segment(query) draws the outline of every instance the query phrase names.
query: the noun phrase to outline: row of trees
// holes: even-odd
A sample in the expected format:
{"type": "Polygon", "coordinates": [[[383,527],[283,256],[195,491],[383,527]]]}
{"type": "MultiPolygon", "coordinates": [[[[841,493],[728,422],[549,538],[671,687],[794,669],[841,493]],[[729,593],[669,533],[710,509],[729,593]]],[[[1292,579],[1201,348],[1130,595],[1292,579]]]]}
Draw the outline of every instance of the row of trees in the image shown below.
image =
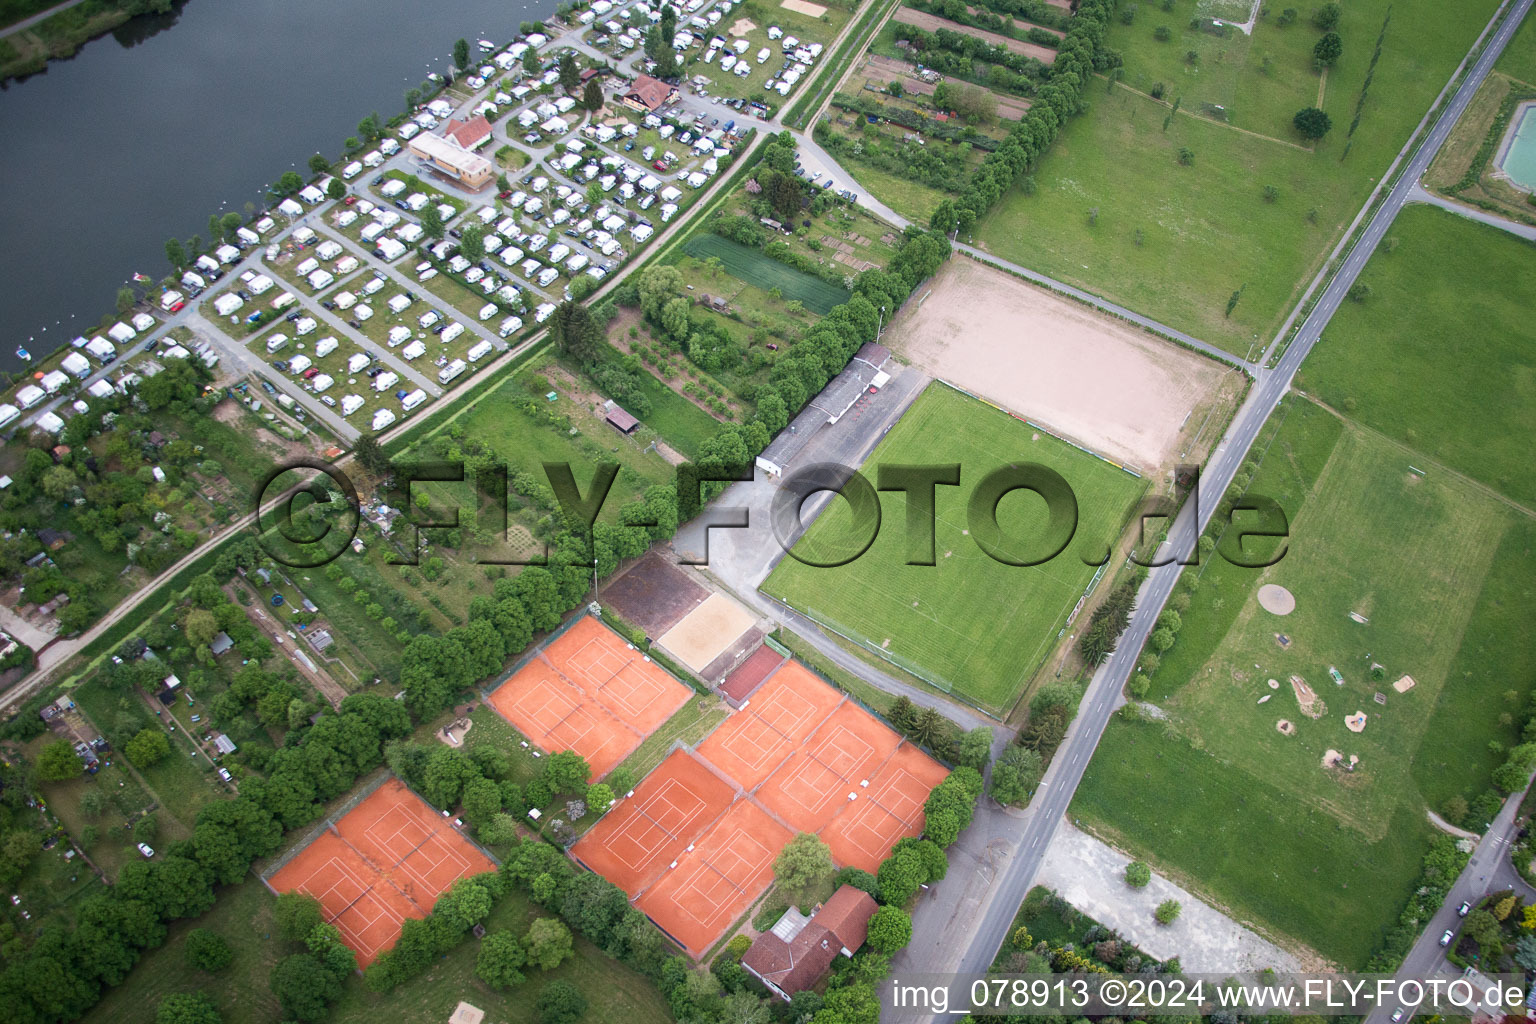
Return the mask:
{"type": "Polygon", "coordinates": [[[7,1019],[22,1024],[61,1022],[82,1016],[96,1001],[104,989],[120,983],[143,952],[164,942],[167,922],[199,916],[213,906],[216,886],[238,883],[254,859],[275,853],[285,830],[307,824],[319,817],[322,802],[343,794],[362,773],[379,765],[384,740],[407,735],[412,724],[400,704],[377,694],[356,694],[344,700],[338,713],[325,715],[273,754],[269,778],[247,777],[237,798],[206,805],[197,815],[191,838],[166,845],[153,861],[136,860],[123,867],[113,888],[78,904],[72,926],[47,925],[29,949],[9,959],[0,975],[0,1004],[7,1007],[7,1019]]]}
{"type": "Polygon", "coordinates": [[[1038,91],[1035,103],[1011,131],[1007,140],[981,163],[957,200],[942,201],[930,220],[931,227],[942,232],[968,231],[1052,144],[1066,119],[1080,110],[1082,92],[1094,71],[1109,71],[1121,64],[1120,55],[1102,44],[1114,0],[1082,0],[1043,85],[1038,91]]]}

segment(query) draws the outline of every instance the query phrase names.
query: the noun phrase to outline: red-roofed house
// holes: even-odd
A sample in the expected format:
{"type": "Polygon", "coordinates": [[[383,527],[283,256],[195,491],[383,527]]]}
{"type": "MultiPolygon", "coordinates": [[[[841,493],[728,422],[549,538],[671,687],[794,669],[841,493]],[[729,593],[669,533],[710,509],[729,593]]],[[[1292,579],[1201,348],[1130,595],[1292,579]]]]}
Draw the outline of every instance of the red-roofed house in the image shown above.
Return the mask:
{"type": "Polygon", "coordinates": [[[808,918],[791,906],[771,930],[759,936],[742,957],[741,965],[782,999],[789,1000],[793,994],[813,987],[827,971],[837,955],[852,956],[865,942],[869,921],[878,908],[870,895],[849,885],[844,885],[808,918]]]}
{"type": "Polygon", "coordinates": [[[632,87],[624,94],[623,103],[641,112],[654,112],[676,98],[678,92],[677,88],[651,76],[641,74],[637,77],[632,87]]]}
{"type": "Polygon", "coordinates": [[[492,126],[483,115],[477,115],[465,121],[450,119],[443,133],[444,137],[451,139],[466,150],[473,150],[484,144],[491,137],[492,126]]]}

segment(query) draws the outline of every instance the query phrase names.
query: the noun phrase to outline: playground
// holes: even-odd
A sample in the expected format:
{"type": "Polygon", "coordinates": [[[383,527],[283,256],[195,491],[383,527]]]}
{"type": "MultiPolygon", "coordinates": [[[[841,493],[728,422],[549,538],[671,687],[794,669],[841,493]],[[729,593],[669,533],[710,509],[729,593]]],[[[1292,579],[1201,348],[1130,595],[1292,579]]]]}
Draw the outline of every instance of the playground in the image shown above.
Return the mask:
{"type": "Polygon", "coordinates": [[[602,778],[687,702],[692,691],[592,616],[583,616],[534,655],[488,696],[488,703],[536,745],[547,751],[572,750],[586,758],[594,779],[602,778]]]}
{"type": "Polygon", "coordinates": [[[572,856],[625,890],[636,905],[695,958],[701,957],[773,882],[773,859],[797,832],[819,833],[828,844],[838,865],[874,871],[900,838],[921,833],[926,796],[947,774],[947,769],[792,659],[776,667],[746,703],[692,751],[677,749],[573,846],[572,856]]]}
{"type": "Polygon", "coordinates": [[[356,953],[359,967],[365,967],[398,938],[405,918],[425,918],[438,897],[461,878],[495,869],[494,863],[400,781],[392,777],[281,866],[266,882],[275,892],[305,892],[320,901],[326,921],[337,926],[346,945],[356,953]]]}

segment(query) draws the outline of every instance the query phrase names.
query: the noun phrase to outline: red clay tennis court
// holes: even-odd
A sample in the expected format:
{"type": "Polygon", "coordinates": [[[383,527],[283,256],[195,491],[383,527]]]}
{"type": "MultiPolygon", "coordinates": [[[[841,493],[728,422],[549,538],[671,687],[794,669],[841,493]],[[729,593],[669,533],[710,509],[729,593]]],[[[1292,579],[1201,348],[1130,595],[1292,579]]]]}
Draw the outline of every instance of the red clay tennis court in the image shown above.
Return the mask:
{"type": "Polygon", "coordinates": [[[678,749],[639,785],[633,797],[618,804],[571,849],[576,858],[628,892],[634,903],[697,960],[730,928],[773,881],[773,860],[797,830],[822,834],[839,866],[855,865],[873,872],[899,839],[922,830],[922,808],[929,791],[948,771],[800,664],[790,659],[771,671],[745,704],[690,752],[678,749]]]}
{"type": "Polygon", "coordinates": [[[634,903],[693,956],[697,960],[730,925],[740,917],[773,880],[773,860],[794,835],[749,800],[739,800],[706,835],[634,903]]]}
{"type": "Polygon", "coordinates": [[[635,790],[635,795],[621,801],[572,847],[572,856],[626,891],[633,898],[654,881],[732,804],[736,791],[685,749],[670,754],[635,790]]]}
{"type": "Polygon", "coordinates": [[[424,918],[437,898],[460,878],[495,869],[495,864],[398,780],[391,778],[340,819],[332,831],[325,831],[268,879],[270,887],[279,892],[303,891],[320,901],[326,920],[338,927],[344,941],[357,955],[359,966],[365,967],[398,938],[404,918],[424,918]]]}
{"type": "Polygon", "coordinates": [[[535,656],[488,697],[488,702],[536,745],[547,751],[574,750],[585,758],[595,779],[606,775],[689,699],[690,690],[597,620],[585,615],[535,656]]]}
{"type": "Polygon", "coordinates": [[[819,833],[839,865],[856,867],[874,873],[896,843],[903,837],[920,835],[924,824],[923,807],[928,795],[948,774],[948,770],[913,745],[903,742],[856,800],[849,802],[831,823],[819,833]]]}
{"type": "Polygon", "coordinates": [[[843,696],[797,663],[790,661],[782,665],[762,686],[743,709],[732,716],[698,745],[697,752],[747,790],[755,789],[799,747],[843,700],[843,696]]]}
{"type": "Polygon", "coordinates": [[[755,796],[765,807],[799,831],[818,832],[832,820],[852,794],[862,794],[865,784],[902,742],[897,734],[852,702],[845,702],[832,712],[801,748],[757,790],[755,796]]]}

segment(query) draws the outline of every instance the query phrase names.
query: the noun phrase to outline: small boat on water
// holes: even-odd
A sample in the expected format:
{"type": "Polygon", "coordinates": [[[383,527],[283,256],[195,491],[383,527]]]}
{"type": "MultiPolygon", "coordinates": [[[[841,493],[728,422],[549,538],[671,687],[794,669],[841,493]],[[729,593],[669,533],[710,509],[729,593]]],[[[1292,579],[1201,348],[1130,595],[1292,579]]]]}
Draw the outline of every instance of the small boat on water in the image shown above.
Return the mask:
{"type": "Polygon", "coordinates": [[[26,348],[18,346],[16,350],[16,356],[23,360],[30,362],[32,357],[26,348]]]}

